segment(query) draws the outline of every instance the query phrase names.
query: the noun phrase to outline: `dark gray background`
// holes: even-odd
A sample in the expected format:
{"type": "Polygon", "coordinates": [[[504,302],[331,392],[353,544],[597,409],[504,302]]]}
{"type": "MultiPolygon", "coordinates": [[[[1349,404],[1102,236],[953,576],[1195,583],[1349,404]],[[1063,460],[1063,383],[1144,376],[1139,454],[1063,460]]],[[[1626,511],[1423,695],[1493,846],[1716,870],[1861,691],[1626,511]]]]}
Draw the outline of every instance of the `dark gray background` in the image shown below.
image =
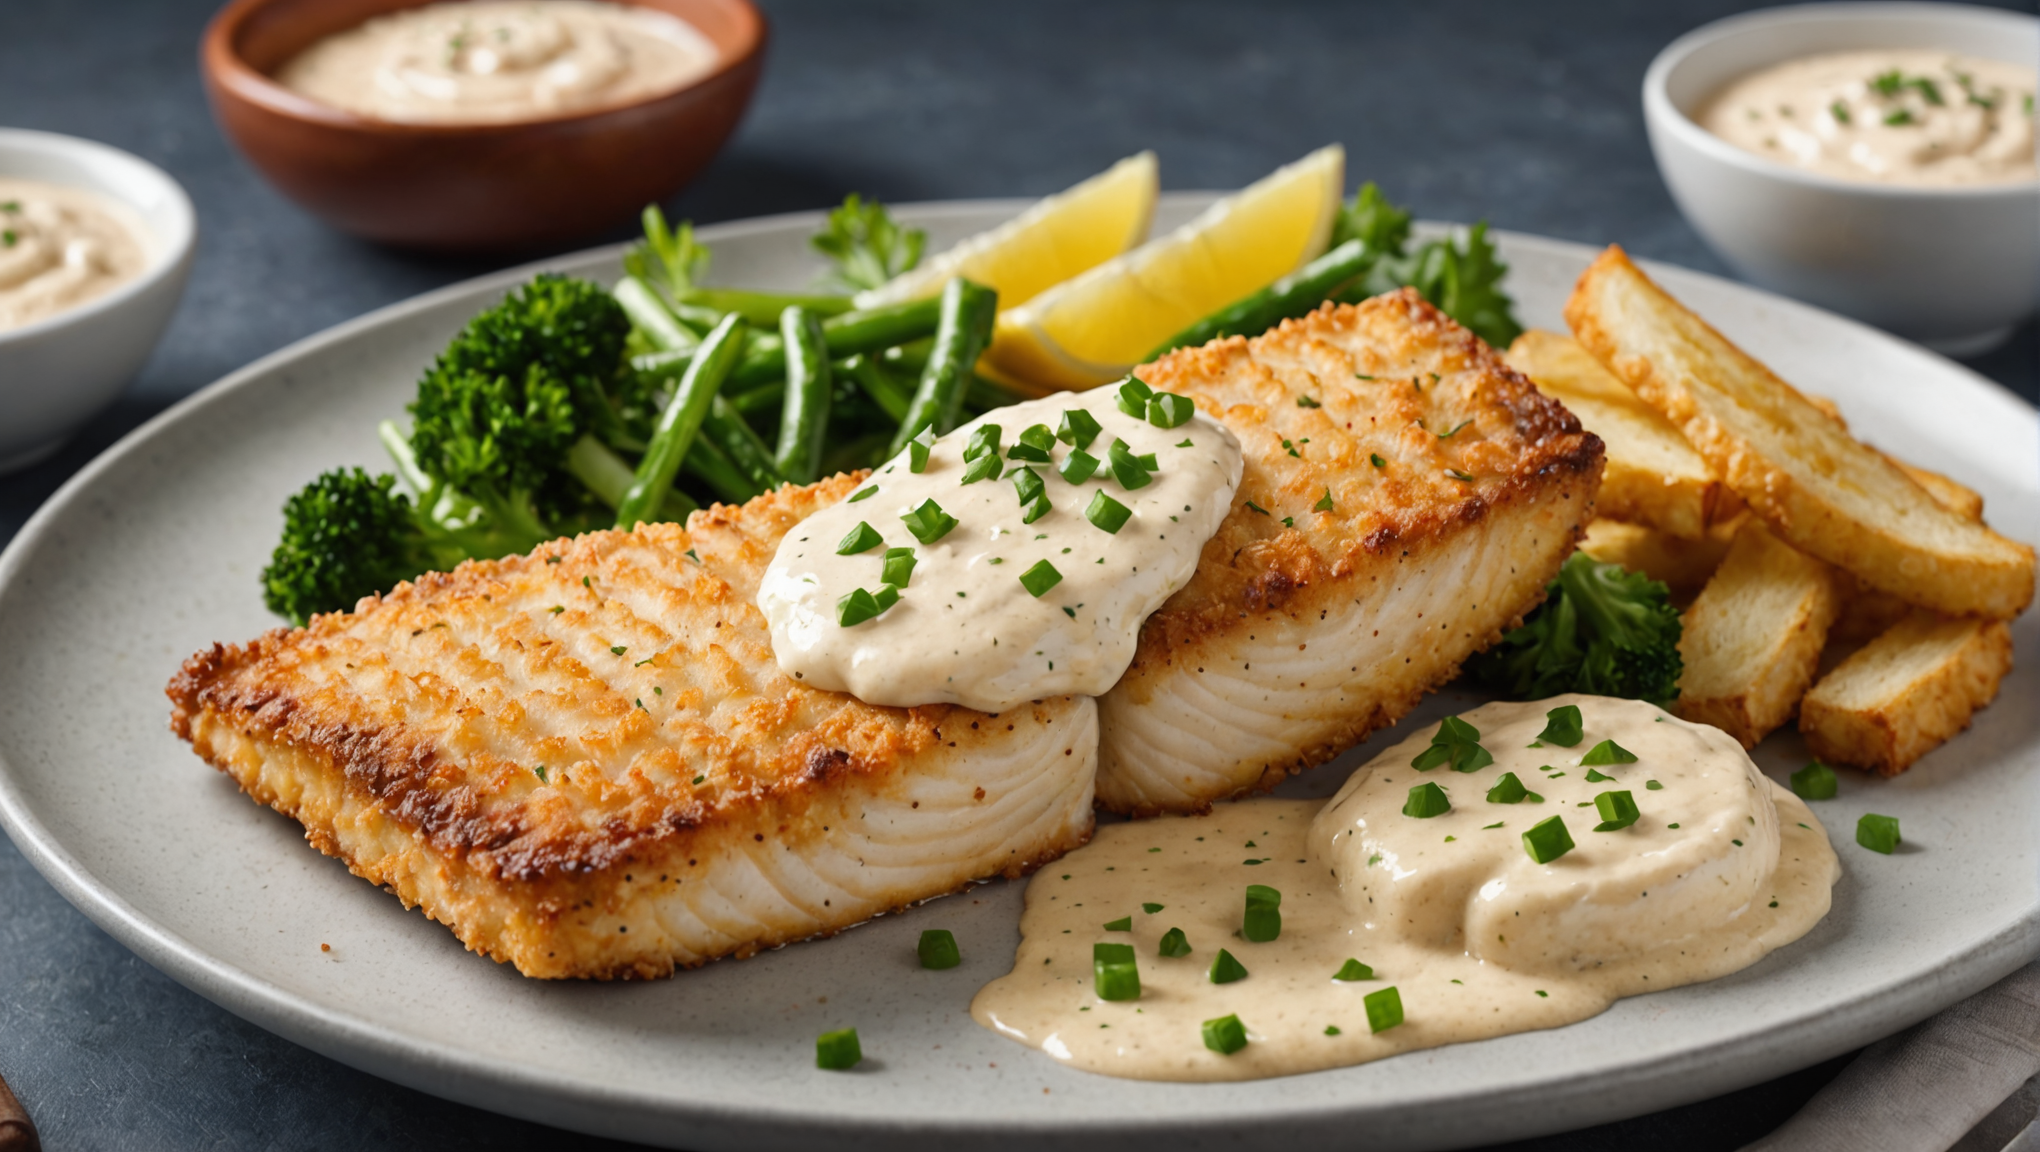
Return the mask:
{"type": "MultiPolygon", "coordinates": [[[[1674,208],[1648,156],[1637,93],[1651,55],[1682,31],[1748,5],[1716,0],[1358,3],[862,3],[767,0],[775,37],[758,101],[728,151],[668,209],[701,222],[831,205],[852,189],[890,201],[1052,193],[1143,147],[1159,151],[1167,188],[1235,188],[1329,140],[1346,144],[1350,180],[1372,179],[1424,218],[1465,220],[1596,244],[1619,241],[1637,255],[1725,273],[1674,208]]],[[[423,257],[375,248],[330,231],[267,188],[215,130],[196,78],[196,43],[214,0],[0,0],[0,124],[84,135],[128,149],[170,170],[197,202],[202,242],[190,289],[164,343],[126,395],[53,461],[0,482],[0,543],[80,465],[168,404],[258,356],[362,312],[512,261],[423,257]]],[[[261,1031],[175,985],[88,924],[0,837],[0,1067],[56,1149],[624,1147],[477,1112],[360,1074],[261,1031]]],[[[1603,1149],[1730,1150],[1772,1129],[1842,1066],[1840,1060],[1712,1101],[1587,1131],[1510,1145],[1515,1152],[1603,1149]]],[[[2040,336],[2029,322],[2010,346],[1972,363],[2031,400],[2040,400],[2040,336]]]]}

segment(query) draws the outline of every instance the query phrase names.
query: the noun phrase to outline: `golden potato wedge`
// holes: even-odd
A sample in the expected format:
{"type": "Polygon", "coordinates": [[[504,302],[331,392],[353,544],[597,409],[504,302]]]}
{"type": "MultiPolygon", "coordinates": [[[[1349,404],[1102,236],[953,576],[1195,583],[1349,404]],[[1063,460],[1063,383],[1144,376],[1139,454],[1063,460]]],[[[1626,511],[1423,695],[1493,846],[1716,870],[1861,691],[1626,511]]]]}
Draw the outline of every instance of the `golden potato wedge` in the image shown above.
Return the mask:
{"type": "Polygon", "coordinates": [[[1700,592],[1728,552],[1733,533],[1718,528],[1696,539],[1682,538],[1651,527],[1610,519],[1596,519],[1590,523],[1579,547],[1599,562],[1613,563],[1666,584],[1676,605],[1688,604],[1700,592]]]}
{"type": "MultiPolygon", "coordinates": [[[[1841,608],[1829,635],[1830,647],[1857,648],[1895,626],[1913,607],[1898,597],[1868,585],[1845,571],[1838,571],[1841,608]]],[[[1888,458],[1925,490],[1936,502],[1969,520],[1981,523],[1983,507],[1982,495],[1941,474],[1908,464],[1886,454],[1888,458]]],[[[1832,651],[1824,657],[1824,664],[1837,664],[1840,658],[1832,651]]]]}
{"type": "Polygon", "coordinates": [[[1720,482],[1674,426],[1636,395],[1569,336],[1542,330],[1529,330],[1517,338],[1505,356],[1511,365],[1576,415],[1586,429],[1600,436],[1607,446],[1606,468],[1596,506],[1597,514],[1689,539],[1702,538],[1710,524],[1732,517],[1742,502],[1720,482]]]}
{"type": "Polygon", "coordinates": [[[1651,282],[1618,247],[1609,247],[1582,276],[1564,311],[1581,344],[1679,428],[1701,457],[1787,542],[1911,603],[1954,615],[2015,616],[2032,601],[2035,581],[2035,551],[1946,509],[1891,461],[1851,437],[1846,428],[1651,282]]]}
{"type": "Polygon", "coordinates": [[[1974,618],[1949,618],[1916,609],[1822,678],[1801,702],[1799,725],[1813,754],[1825,761],[1872,769],[1886,776],[1896,776],[1932,749],[1967,727],[1974,713],[1992,701],[2012,663],[2012,639],[2006,622],[1974,618]]]}
{"type": "Polygon", "coordinates": [[[1885,454],[1887,458],[1945,508],[1974,523],[1983,524],[1984,500],[1979,493],[1942,474],[1910,464],[1885,454]]]}
{"type": "Polygon", "coordinates": [[[1680,651],[1684,664],[1675,712],[1685,720],[1717,726],[1750,748],[1789,719],[1813,678],[1838,604],[1833,569],[1778,539],[1754,516],[1741,526],[1722,564],[1684,614],[1680,651]]]}

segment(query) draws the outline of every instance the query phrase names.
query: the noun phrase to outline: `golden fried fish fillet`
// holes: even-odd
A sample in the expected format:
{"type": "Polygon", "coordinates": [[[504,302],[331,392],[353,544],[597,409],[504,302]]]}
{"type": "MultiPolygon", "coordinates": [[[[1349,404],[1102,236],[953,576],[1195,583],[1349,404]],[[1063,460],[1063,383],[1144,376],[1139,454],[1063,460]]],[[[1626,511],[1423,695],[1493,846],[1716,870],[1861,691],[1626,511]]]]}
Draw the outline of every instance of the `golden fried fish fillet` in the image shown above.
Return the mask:
{"type": "Polygon", "coordinates": [[[1322,762],[1401,717],[1535,604],[1591,518],[1604,460],[1604,444],[1477,338],[1407,289],[1351,306],[1328,306],[1252,340],[1235,338],[1173,353],[1138,372],[1149,385],[1194,397],[1201,411],[1223,421],[1243,443],[1247,467],[1232,511],[1203,550],[1195,577],[1146,621],[1131,669],[1100,702],[1099,804],[1131,815],[1196,811],[1322,762]]]}
{"type": "Polygon", "coordinates": [[[309,625],[194,655],[170,685],[174,730],[257,800],[300,821],[313,845],[447,925],[470,947],[535,977],[645,977],[826,933],[994,875],[1018,876],[1088,839],[1097,742],[1093,700],[1051,697],[995,716],[950,706],[887,709],[800,685],[779,672],[753,594],[781,537],[803,517],[848,495],[857,477],[841,477],[694,514],[689,524],[595,533],[497,562],[470,562],[309,625]]]}

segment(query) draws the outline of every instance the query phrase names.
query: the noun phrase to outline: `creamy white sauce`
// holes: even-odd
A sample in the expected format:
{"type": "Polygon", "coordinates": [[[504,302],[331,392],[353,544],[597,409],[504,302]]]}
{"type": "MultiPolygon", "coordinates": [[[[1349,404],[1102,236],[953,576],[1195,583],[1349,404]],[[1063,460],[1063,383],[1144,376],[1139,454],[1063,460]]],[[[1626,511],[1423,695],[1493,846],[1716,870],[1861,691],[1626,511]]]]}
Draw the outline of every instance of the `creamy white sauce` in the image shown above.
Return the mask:
{"type": "Polygon", "coordinates": [[[1908,186],[1959,186],[2032,180],[2040,176],[2035,157],[2034,70],[2012,64],[1919,49],[1840,52],[1804,57],[1754,72],[1729,84],[1710,101],[1698,120],[1708,131],[1748,151],[1791,166],[1846,180],[1908,186]]]}
{"type": "Polygon", "coordinates": [[[1177,428],[1161,428],[1121,412],[1112,387],[1001,408],[934,441],[924,472],[914,474],[906,453],[880,467],[849,501],[811,516],[785,537],[763,578],[757,600],[770,625],[774,653],[783,672],[813,686],[850,693],[869,703],[893,706],[954,703],[994,713],[1046,695],[1100,695],[1120,678],[1134,655],[1141,622],[1192,576],[1202,547],[1226,515],[1243,473],[1240,446],[1228,429],[1201,413],[1177,428]],[[1152,455],[1159,466],[1146,486],[1128,490],[1103,466],[1084,483],[1070,484],[1057,472],[1074,448],[1058,440],[1050,464],[1029,464],[1041,478],[1052,510],[1028,525],[1013,479],[1024,461],[1007,461],[1000,477],[964,485],[964,448],[980,425],[997,424],[1004,452],[1033,424],[1056,430],[1067,410],[1088,412],[1103,429],[1086,451],[1103,462],[1117,438],[1136,456],[1152,455]],[[917,563],[896,604],[876,618],[846,628],[839,621],[838,599],[856,589],[879,590],[885,551],[912,547],[917,563]],[[903,517],[931,500],[959,523],[932,545],[917,540],[903,517]],[[1116,534],[1093,525],[1085,511],[1101,490],[1132,513],[1116,534]],[[855,555],[837,555],[839,544],[863,522],[883,541],[855,555]],[[1037,597],[1020,578],[1045,561],[1061,580],[1037,597]]]}
{"type": "Polygon", "coordinates": [[[0,331],[23,326],[82,305],[139,276],[149,263],[152,248],[144,222],[127,206],[95,192],[34,181],[0,178],[0,331]]]}
{"type": "Polygon", "coordinates": [[[980,991],[972,1011],[979,1023],[1081,1069],[1132,1078],[1200,1081],[1253,1079],[1355,1064],[1407,1051],[1572,1023],[1598,1014],[1619,998],[1732,974],[1802,935],[1825,915],[1840,866],[1819,823],[1797,797],[1766,780],[1733,739],[1640,702],[1573,695],[1529,704],[1494,703],[1465,714],[1496,763],[1469,773],[1410,767],[1438,728],[1429,726],[1360,769],[1330,802],[1253,799],[1205,815],[1102,826],[1091,843],[1031,879],[1013,971],[980,991]],[[1099,942],[1133,945],[1142,988],[1138,1000],[1104,1001],[1095,992],[1091,949],[1099,942]],[[1248,884],[1280,890],[1281,934],[1265,944],[1240,937],[1248,884]],[[1582,709],[1586,736],[1577,747],[1532,747],[1549,710],[1567,703],[1582,709]],[[1561,817],[1576,847],[1547,864],[1530,859],[1521,834],[1552,815],[1561,817]],[[1641,814],[1633,826],[1599,833],[1595,795],[1626,789],[1641,814]],[[1204,1046],[1201,1023],[1230,1014],[1245,1024],[1247,1046],[1227,1056],[1204,1046]],[[1452,811],[1428,819],[1403,815],[1410,787],[1436,782],[1449,794],[1452,811]],[[1370,1031],[1365,997],[1395,987],[1404,1020],[1378,1033],[1370,1031]],[[1599,782],[1576,762],[1604,738],[1638,755],[1638,762],[1595,769],[1599,782]],[[1492,804],[1484,795],[1509,771],[1543,800],[1492,804]],[[1206,974],[1221,947],[1249,971],[1245,979],[1213,985],[1206,974]],[[1159,955],[1163,933],[1180,927],[1193,951],[1180,959],[1159,955]],[[1373,979],[1333,980],[1348,958],[1372,967],[1373,979]],[[1130,931],[1104,928],[1126,916],[1130,931]]]}
{"type": "Polygon", "coordinates": [[[479,0],[431,4],[376,17],[353,29],[321,39],[286,63],[275,76],[283,85],[313,99],[378,120],[427,123],[495,123],[521,121],[631,103],[672,91],[712,70],[720,52],[693,26],[668,13],[631,5],[581,0],[479,0]]]}

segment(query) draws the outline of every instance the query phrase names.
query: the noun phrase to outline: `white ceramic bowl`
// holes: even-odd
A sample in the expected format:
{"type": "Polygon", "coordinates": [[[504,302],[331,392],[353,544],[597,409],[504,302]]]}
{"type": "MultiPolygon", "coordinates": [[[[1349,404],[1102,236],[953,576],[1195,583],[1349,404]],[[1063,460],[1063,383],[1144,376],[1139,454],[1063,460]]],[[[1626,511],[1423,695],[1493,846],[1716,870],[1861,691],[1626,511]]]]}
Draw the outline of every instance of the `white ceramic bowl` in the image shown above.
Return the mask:
{"type": "Polygon", "coordinates": [[[1952,189],[1879,186],[1815,175],[1754,155],[1709,133],[1694,119],[1706,101],[1731,80],[1757,69],[1815,53],[1884,48],[1936,48],[2033,67],[2040,58],[2040,20],[2030,15],[1963,5],[1914,3],[1837,3],[1762,10],[1717,21],[1681,37],[1659,53],[1647,72],[1643,92],[1646,126],[1659,169],[1682,212],[1723,258],[1753,283],[1865,321],[1955,355],[1981,351],[1999,342],[2040,303],[2040,181],[1952,189]]]}
{"type": "Polygon", "coordinates": [[[24,467],[52,454],[91,417],[111,402],[142,367],[165,329],[184,288],[195,248],[195,216],[189,197],[168,174],[129,153],[95,142],[46,132],[0,129],[0,177],[35,180],[94,191],[127,205],[140,216],[149,233],[150,262],[140,276],[85,304],[18,328],[0,330],[0,474],[24,467]]]}

